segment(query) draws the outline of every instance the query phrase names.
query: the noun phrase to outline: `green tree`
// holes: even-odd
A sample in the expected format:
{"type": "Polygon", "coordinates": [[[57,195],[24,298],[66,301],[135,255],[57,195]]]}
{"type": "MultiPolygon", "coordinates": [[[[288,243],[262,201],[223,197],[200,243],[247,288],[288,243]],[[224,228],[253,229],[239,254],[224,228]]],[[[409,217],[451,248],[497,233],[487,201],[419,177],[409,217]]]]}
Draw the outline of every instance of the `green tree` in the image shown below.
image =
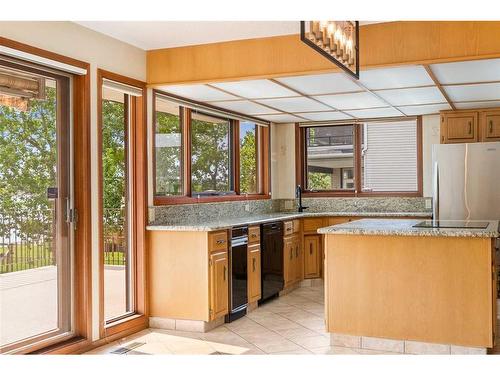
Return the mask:
{"type": "Polygon", "coordinates": [[[257,193],[257,154],[255,130],[252,132],[247,132],[241,141],[240,150],[240,191],[243,193],[257,193]]]}
{"type": "Polygon", "coordinates": [[[0,105],[0,217],[0,236],[9,237],[15,233],[18,239],[38,241],[43,238],[51,236],[53,215],[53,203],[47,199],[47,188],[56,186],[56,160],[57,156],[56,133],[56,88],[46,87],[46,100],[29,100],[28,110],[24,112],[8,106],[0,105]]]}
{"type": "Polygon", "coordinates": [[[308,188],[311,190],[328,190],[332,189],[331,182],[331,175],[326,173],[316,172],[309,172],[308,175],[308,188]]]}
{"type": "Polygon", "coordinates": [[[156,112],[156,135],[170,137],[172,143],[166,147],[155,147],[156,177],[156,190],[157,194],[174,195],[178,195],[182,194],[182,190],[180,168],[181,153],[180,142],[180,135],[181,131],[180,126],[179,116],[168,113],[160,112],[156,112]],[[173,146],[176,142],[174,138],[177,137],[177,145],[173,146]]]}

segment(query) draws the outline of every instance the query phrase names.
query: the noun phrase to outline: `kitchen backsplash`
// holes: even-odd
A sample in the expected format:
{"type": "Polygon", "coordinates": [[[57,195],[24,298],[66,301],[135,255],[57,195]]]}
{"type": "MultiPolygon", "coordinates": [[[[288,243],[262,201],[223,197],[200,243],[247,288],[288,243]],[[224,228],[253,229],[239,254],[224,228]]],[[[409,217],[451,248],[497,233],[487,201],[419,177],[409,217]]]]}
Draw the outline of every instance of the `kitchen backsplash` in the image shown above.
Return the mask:
{"type": "MultiPolygon", "coordinates": [[[[198,221],[209,219],[222,219],[277,212],[296,211],[296,199],[269,199],[265,200],[255,200],[232,202],[205,203],[149,207],[149,220],[151,224],[170,224],[183,222],[187,219],[198,221]]],[[[303,205],[309,207],[308,212],[429,212],[432,210],[426,208],[425,200],[430,198],[384,197],[376,198],[303,198],[303,205]]]]}

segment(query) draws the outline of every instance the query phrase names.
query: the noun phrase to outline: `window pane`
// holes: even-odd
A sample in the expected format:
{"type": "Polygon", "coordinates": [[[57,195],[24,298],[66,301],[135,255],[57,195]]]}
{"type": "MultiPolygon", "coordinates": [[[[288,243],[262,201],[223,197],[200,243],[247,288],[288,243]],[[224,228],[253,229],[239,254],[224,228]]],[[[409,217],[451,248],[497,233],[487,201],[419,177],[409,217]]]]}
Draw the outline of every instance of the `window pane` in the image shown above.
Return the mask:
{"type": "Polygon", "coordinates": [[[181,128],[180,107],[173,103],[167,101],[160,98],[156,98],[156,118],[155,131],[156,189],[155,195],[160,196],[174,196],[183,194],[181,163],[182,158],[181,139],[181,128]]]}
{"type": "Polygon", "coordinates": [[[129,232],[129,208],[128,201],[129,193],[128,182],[129,178],[127,158],[128,148],[127,140],[128,136],[128,127],[127,116],[129,97],[119,92],[103,89],[102,112],[102,136],[103,216],[104,276],[104,316],[106,321],[122,316],[133,310],[132,301],[132,285],[130,281],[132,263],[131,250],[128,239],[129,232]]]}
{"type": "Polygon", "coordinates": [[[231,158],[230,145],[230,121],[198,113],[192,113],[191,129],[192,155],[192,164],[191,168],[192,180],[192,193],[207,193],[228,192],[232,190],[230,175],[230,162],[231,158]]]}
{"type": "Polygon", "coordinates": [[[381,123],[367,123],[362,126],[362,187],[363,191],[391,192],[418,191],[417,164],[417,127],[416,120],[411,121],[404,121],[381,123]]]}
{"type": "Polygon", "coordinates": [[[243,194],[248,193],[252,193],[254,194],[259,193],[258,180],[259,173],[258,166],[258,149],[257,132],[258,128],[256,124],[251,122],[241,121],[240,124],[239,140],[240,144],[240,192],[243,194]]]}
{"type": "Polygon", "coordinates": [[[354,189],[354,158],[353,133],[354,129],[353,125],[341,125],[339,126],[317,127],[311,127],[306,129],[306,151],[307,189],[312,190],[331,190],[354,189]]]}

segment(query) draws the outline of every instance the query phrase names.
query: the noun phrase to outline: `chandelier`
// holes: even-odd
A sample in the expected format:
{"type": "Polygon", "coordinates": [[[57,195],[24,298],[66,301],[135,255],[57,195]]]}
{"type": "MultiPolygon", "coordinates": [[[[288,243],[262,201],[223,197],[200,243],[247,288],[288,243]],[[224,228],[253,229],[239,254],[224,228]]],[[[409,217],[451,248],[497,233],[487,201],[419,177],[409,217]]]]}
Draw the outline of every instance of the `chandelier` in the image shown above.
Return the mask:
{"type": "Polygon", "coordinates": [[[301,40],[308,45],[320,53],[348,73],[359,80],[359,21],[301,21],[301,40]]]}

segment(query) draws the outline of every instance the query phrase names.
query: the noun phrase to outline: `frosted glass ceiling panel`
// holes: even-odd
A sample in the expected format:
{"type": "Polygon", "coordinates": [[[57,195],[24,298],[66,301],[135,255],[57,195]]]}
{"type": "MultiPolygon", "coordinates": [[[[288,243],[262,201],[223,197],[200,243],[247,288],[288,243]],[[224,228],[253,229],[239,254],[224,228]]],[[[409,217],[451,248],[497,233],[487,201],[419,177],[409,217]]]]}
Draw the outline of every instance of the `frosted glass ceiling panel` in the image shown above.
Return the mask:
{"type": "Polygon", "coordinates": [[[307,95],[313,95],[335,93],[349,92],[362,91],[362,90],[358,85],[341,73],[333,73],[329,74],[312,75],[278,78],[277,80],[307,95]]]}
{"type": "Polygon", "coordinates": [[[357,109],[379,107],[384,107],[388,105],[373,95],[367,92],[362,93],[343,94],[335,95],[315,96],[315,98],[337,109],[357,109]]]}
{"type": "Polygon", "coordinates": [[[238,99],[238,97],[228,94],[214,88],[204,85],[181,85],[163,86],[159,87],[160,90],[168,92],[176,95],[195,100],[200,101],[208,101],[227,100],[231,100],[238,99]]]}
{"type": "Polygon", "coordinates": [[[450,98],[451,101],[476,101],[493,100],[500,99],[500,83],[495,83],[491,84],[478,84],[474,85],[454,86],[444,86],[446,92],[450,98]]]}
{"type": "Polygon", "coordinates": [[[249,115],[260,114],[265,114],[276,113],[277,111],[266,107],[259,104],[248,101],[229,101],[225,102],[212,102],[209,104],[219,107],[249,115]]]}
{"type": "Polygon", "coordinates": [[[485,102],[455,102],[454,104],[457,109],[468,109],[483,108],[487,108],[500,107],[500,101],[487,101],[485,102]]]}
{"type": "Polygon", "coordinates": [[[272,99],[256,100],[260,103],[262,103],[286,112],[297,112],[316,111],[329,110],[330,108],[318,102],[305,97],[298,97],[296,98],[280,98],[272,99]]]}
{"type": "Polygon", "coordinates": [[[410,116],[419,115],[432,114],[439,113],[439,111],[444,110],[450,110],[451,108],[448,103],[443,103],[441,104],[435,104],[419,106],[413,106],[401,107],[397,108],[399,109],[406,115],[410,116]]]}
{"type": "Polygon", "coordinates": [[[297,93],[271,81],[263,79],[264,80],[257,80],[216,83],[211,85],[214,86],[239,96],[250,99],[261,98],[287,97],[290,96],[298,96],[297,93]]]}
{"type": "Polygon", "coordinates": [[[428,104],[433,103],[441,103],[447,101],[437,87],[425,87],[423,88],[399,89],[382,91],[378,91],[377,94],[386,100],[391,104],[395,106],[406,105],[428,104]]]}
{"type": "Polygon", "coordinates": [[[351,111],[347,111],[347,113],[355,117],[360,118],[364,118],[387,117],[395,117],[404,116],[398,111],[390,107],[385,108],[379,108],[367,109],[351,111]]]}
{"type": "Polygon", "coordinates": [[[360,72],[360,82],[370,89],[398,88],[433,85],[434,83],[426,71],[422,66],[406,66],[404,67],[400,67],[380,69],[375,69],[363,71],[360,72]]]}
{"type": "Polygon", "coordinates": [[[303,119],[292,115],[284,114],[277,114],[275,115],[263,115],[259,116],[259,118],[264,119],[268,121],[279,123],[284,123],[299,122],[304,121],[303,119]]]}
{"type": "Polygon", "coordinates": [[[470,83],[475,82],[500,81],[500,59],[489,59],[485,60],[480,60],[459,62],[436,64],[431,65],[431,69],[438,80],[441,84],[470,83]]]}
{"type": "Polygon", "coordinates": [[[296,113],[299,115],[311,121],[323,121],[351,119],[352,117],[345,114],[341,112],[335,111],[331,111],[333,112],[327,112],[305,113],[296,113]]]}

